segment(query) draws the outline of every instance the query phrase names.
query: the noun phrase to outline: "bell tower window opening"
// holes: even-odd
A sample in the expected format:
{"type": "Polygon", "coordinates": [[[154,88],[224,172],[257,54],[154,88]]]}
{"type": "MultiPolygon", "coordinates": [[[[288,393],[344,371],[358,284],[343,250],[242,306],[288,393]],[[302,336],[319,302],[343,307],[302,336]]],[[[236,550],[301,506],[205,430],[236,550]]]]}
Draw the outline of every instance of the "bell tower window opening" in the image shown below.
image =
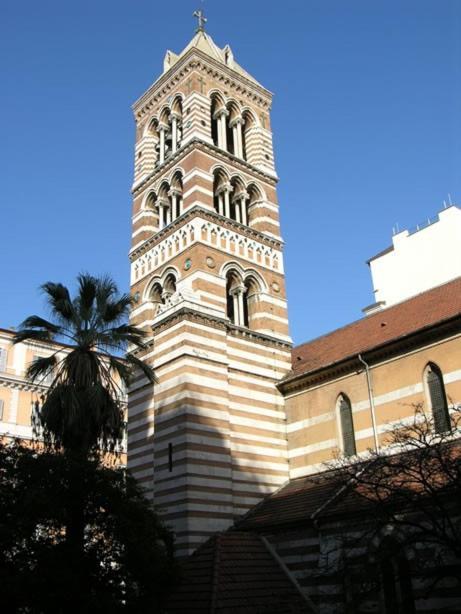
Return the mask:
{"type": "Polygon", "coordinates": [[[442,372],[436,364],[430,362],[425,369],[425,375],[426,387],[428,395],[434,423],[434,428],[437,433],[442,433],[451,431],[451,425],[449,412],[442,372]]]}
{"type": "Polygon", "coordinates": [[[154,317],[158,312],[160,307],[166,304],[169,299],[176,293],[176,278],[173,273],[169,273],[163,282],[157,281],[153,284],[149,294],[149,300],[153,303],[154,309],[154,317]]]}

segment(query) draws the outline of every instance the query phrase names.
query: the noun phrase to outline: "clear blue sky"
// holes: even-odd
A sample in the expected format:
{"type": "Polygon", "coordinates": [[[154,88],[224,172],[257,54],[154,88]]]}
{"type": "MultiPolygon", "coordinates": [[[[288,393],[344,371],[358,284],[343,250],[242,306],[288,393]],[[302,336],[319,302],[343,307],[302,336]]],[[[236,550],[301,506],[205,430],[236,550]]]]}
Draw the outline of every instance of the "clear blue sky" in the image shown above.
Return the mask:
{"type": "MultiPolygon", "coordinates": [[[[208,18],[208,30],[218,45],[231,44],[237,61],[275,94],[272,116],[283,234],[286,242],[285,261],[292,335],[297,344],[361,317],[361,308],[374,300],[366,259],[390,244],[393,225],[412,226],[437,212],[448,193],[461,202],[461,59],[461,2],[457,0],[289,0],[280,2],[261,0],[206,1],[204,5],[208,18]]],[[[0,326],[17,325],[27,314],[45,312],[37,287],[47,279],[72,284],[77,272],[109,273],[127,290],[134,128],[130,105],[160,74],[165,49],[180,51],[192,37],[195,23],[190,14],[201,4],[198,0],[159,2],[152,0],[2,0],[0,8],[1,287],[0,326]]]]}

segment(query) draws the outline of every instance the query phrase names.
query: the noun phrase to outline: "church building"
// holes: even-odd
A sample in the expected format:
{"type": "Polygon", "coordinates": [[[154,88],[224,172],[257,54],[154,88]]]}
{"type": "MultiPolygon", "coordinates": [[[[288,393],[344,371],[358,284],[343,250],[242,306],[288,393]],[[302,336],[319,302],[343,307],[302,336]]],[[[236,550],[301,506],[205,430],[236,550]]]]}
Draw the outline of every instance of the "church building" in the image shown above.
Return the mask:
{"type": "MultiPolygon", "coordinates": [[[[418,285],[414,271],[394,289],[400,249],[409,263],[419,260],[407,255],[410,244],[426,254],[423,238],[440,232],[446,219],[451,230],[458,223],[460,210],[454,206],[441,213],[439,221],[423,236],[395,236],[393,247],[369,261],[374,275],[376,300],[362,319],[293,349],[289,333],[282,241],[280,230],[270,113],[273,95],[238,64],[229,45],[219,48],[205,31],[201,11],[197,33],[181,53],[166,52],[163,73],[133,105],[136,129],[133,195],[131,265],[132,323],[147,330],[147,342],[139,357],[154,368],[158,381],[154,387],[140,376],[129,389],[128,466],[153,500],[162,518],[175,532],[178,556],[205,551],[208,561],[220,559],[216,553],[251,551],[272,575],[275,567],[284,579],[279,589],[299,605],[285,610],[279,602],[277,612],[341,611],[341,588],[313,586],[312,574],[322,550],[321,536],[305,524],[333,500],[331,489],[317,487],[313,480],[335,456],[356,457],[383,446],[389,427],[412,419],[416,404],[433,415],[440,432],[449,428],[450,414],[461,401],[461,263],[451,262],[448,274],[440,279],[435,273],[418,285]],[[320,607],[320,590],[329,594],[327,610],[320,607]],[[237,522],[238,532],[226,533],[237,522]]],[[[183,606],[170,611],[241,611],[190,607],[191,594],[185,594],[183,606]]],[[[201,596],[216,603],[218,596],[201,596]]]]}

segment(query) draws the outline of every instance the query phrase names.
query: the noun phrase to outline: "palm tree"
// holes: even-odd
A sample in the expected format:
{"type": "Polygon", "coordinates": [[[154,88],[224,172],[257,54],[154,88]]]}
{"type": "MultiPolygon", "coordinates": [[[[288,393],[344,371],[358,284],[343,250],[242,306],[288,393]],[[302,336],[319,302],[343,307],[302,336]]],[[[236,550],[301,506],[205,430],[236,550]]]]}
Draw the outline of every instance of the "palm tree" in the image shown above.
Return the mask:
{"type": "Polygon", "coordinates": [[[14,344],[27,340],[44,341],[62,341],[68,344],[70,350],[60,359],[58,350],[48,357],[35,359],[28,368],[27,375],[32,381],[42,381],[46,377],[51,378],[51,383],[43,398],[40,416],[45,442],[74,456],[87,456],[91,453],[112,450],[121,442],[124,432],[124,418],[121,400],[121,387],[118,381],[128,386],[137,368],[152,382],[156,380],[152,369],[131,353],[122,356],[129,345],[139,348],[143,346],[144,331],[126,323],[132,301],[128,294],[119,294],[116,284],[108,277],[96,278],[88,274],[81,274],[77,277],[78,291],[75,297],[71,298],[69,291],[63,284],[47,282],[41,288],[45,294],[51,312],[52,322],[35,315],[25,319],[15,336],[14,344]]]}

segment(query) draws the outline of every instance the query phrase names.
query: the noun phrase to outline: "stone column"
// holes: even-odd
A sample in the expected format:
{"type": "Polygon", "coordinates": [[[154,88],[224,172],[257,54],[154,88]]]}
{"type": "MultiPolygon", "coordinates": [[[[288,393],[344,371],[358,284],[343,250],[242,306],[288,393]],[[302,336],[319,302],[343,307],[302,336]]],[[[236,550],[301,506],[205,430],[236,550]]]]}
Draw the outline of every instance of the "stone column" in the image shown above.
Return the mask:
{"type": "Polygon", "coordinates": [[[165,226],[165,222],[164,209],[163,205],[159,204],[158,208],[159,212],[159,230],[160,230],[165,226]]]}
{"type": "Polygon", "coordinates": [[[243,326],[245,325],[244,318],[244,303],[243,305],[244,298],[244,294],[246,290],[245,286],[240,286],[238,289],[238,298],[239,320],[239,326],[243,326]]]}
{"type": "Polygon", "coordinates": [[[232,295],[233,301],[233,305],[234,319],[233,324],[238,325],[239,325],[239,298],[238,291],[234,291],[232,295]]]}
{"type": "Polygon", "coordinates": [[[172,154],[176,153],[177,147],[177,117],[176,115],[172,115],[171,124],[172,122],[172,154]]]}
{"type": "Polygon", "coordinates": [[[248,200],[249,196],[249,194],[245,192],[246,193],[244,193],[240,195],[241,210],[241,218],[242,224],[247,225],[248,225],[248,217],[246,201],[248,200]]]}
{"type": "Polygon", "coordinates": [[[235,212],[236,220],[239,223],[241,223],[241,218],[240,201],[236,198],[234,201],[235,212]]]}
{"type": "Polygon", "coordinates": [[[226,118],[229,112],[225,109],[220,109],[215,115],[217,119],[218,135],[218,147],[224,150],[227,150],[227,139],[226,118]]]}
{"type": "Polygon", "coordinates": [[[218,211],[219,215],[224,216],[224,196],[222,192],[218,195],[218,211]]]}
{"type": "Polygon", "coordinates": [[[181,194],[180,194],[179,190],[172,188],[168,193],[168,195],[171,199],[171,214],[172,220],[176,219],[180,214],[180,211],[178,211],[180,199],[181,194]]]}
{"type": "Polygon", "coordinates": [[[225,216],[230,219],[230,194],[232,190],[232,186],[229,184],[227,184],[224,189],[224,204],[225,216]]]}
{"type": "Polygon", "coordinates": [[[243,149],[242,130],[242,126],[243,122],[242,118],[238,117],[238,118],[234,119],[232,123],[233,136],[234,146],[234,154],[236,157],[243,158],[243,149]]]}
{"type": "Polygon", "coordinates": [[[161,126],[159,130],[160,136],[160,140],[159,161],[161,165],[164,162],[165,158],[165,141],[166,127],[162,126],[161,126]]]}

